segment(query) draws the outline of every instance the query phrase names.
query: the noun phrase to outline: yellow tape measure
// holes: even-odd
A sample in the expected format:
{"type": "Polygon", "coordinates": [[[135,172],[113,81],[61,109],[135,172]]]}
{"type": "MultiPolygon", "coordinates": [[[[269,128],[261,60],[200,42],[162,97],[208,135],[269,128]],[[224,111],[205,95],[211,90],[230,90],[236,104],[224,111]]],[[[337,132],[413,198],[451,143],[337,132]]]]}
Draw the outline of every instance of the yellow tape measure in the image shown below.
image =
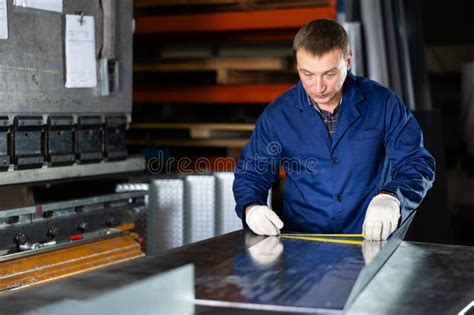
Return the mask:
{"type": "Polygon", "coordinates": [[[280,236],[294,236],[313,237],[325,237],[323,238],[330,237],[346,237],[363,238],[363,234],[306,234],[294,233],[288,234],[282,233],[284,234],[280,234],[280,236]]]}
{"type": "Polygon", "coordinates": [[[359,238],[363,237],[362,234],[280,234],[279,236],[282,238],[295,239],[308,240],[313,241],[326,242],[343,244],[358,245],[363,245],[363,240],[344,239],[332,238],[330,237],[350,237],[359,238]]]}

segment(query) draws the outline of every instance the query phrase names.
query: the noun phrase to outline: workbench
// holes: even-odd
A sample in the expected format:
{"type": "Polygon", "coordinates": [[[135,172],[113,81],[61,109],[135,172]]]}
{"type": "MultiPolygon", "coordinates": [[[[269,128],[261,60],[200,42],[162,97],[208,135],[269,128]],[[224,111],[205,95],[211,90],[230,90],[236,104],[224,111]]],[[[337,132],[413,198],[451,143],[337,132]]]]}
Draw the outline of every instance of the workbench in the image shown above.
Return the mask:
{"type": "MultiPolygon", "coordinates": [[[[370,278],[368,285],[362,286],[354,301],[344,312],[348,314],[457,314],[474,299],[474,247],[418,243],[400,241],[399,245],[373,277],[367,275],[367,270],[379,257],[373,246],[365,247],[358,245],[342,244],[256,236],[248,230],[241,230],[210,239],[162,252],[153,257],[146,257],[94,271],[41,286],[23,290],[1,297],[0,308],[2,314],[27,313],[51,313],[50,306],[60,305],[62,310],[66,309],[75,314],[81,311],[81,305],[115,290],[142,283],[151,288],[146,281],[160,274],[188,264],[194,264],[194,289],[195,299],[189,299],[195,314],[340,314],[344,305],[363,273],[370,278]],[[262,251],[263,255],[257,256],[248,249],[267,241],[266,247],[262,251]]],[[[136,304],[145,295],[158,297],[166,293],[162,290],[148,289],[136,295],[128,294],[121,302],[126,303],[127,308],[114,309],[113,304],[119,302],[116,298],[97,305],[94,312],[105,314],[110,313],[147,313],[136,304]]],[[[159,314],[164,307],[158,303],[151,312],[159,314]]]]}

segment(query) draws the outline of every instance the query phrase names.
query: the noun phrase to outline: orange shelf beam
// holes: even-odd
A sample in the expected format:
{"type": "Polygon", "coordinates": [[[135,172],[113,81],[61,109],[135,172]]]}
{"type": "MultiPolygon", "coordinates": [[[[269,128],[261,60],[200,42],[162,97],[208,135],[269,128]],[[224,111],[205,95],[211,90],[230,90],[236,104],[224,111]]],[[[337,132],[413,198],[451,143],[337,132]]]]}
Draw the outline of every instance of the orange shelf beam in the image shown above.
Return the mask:
{"type": "MultiPolygon", "coordinates": [[[[291,29],[267,30],[239,31],[219,32],[212,32],[198,33],[200,43],[201,42],[217,42],[221,41],[232,42],[269,42],[273,41],[288,42],[292,42],[298,30],[296,27],[291,29]]],[[[150,34],[143,33],[139,34],[135,34],[134,43],[137,44],[159,42],[175,42],[195,40],[197,33],[189,32],[187,33],[160,33],[150,34]]]]}
{"type": "Polygon", "coordinates": [[[284,92],[291,88],[294,84],[288,83],[283,84],[270,84],[248,85],[214,86],[173,87],[166,87],[150,90],[135,90],[133,94],[133,101],[136,103],[159,103],[163,102],[168,103],[268,103],[272,101],[284,92]]]}
{"type": "Polygon", "coordinates": [[[257,11],[233,12],[210,13],[200,14],[178,15],[148,16],[140,17],[136,17],[136,34],[165,33],[211,32],[222,31],[257,30],[286,29],[298,28],[311,20],[318,18],[336,19],[336,10],[335,6],[323,6],[321,7],[315,7],[284,9],[261,10],[257,11]]]}

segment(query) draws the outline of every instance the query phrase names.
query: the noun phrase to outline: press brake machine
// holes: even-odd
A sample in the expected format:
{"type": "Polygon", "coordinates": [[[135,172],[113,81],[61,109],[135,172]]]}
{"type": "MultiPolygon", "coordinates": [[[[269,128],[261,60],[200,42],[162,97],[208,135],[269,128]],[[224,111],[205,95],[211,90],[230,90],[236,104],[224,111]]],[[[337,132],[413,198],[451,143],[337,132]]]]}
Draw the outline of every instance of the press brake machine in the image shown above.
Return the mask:
{"type": "Polygon", "coordinates": [[[7,0],[8,38],[0,40],[0,292],[4,293],[119,262],[143,256],[140,236],[134,233],[136,218],[144,213],[145,192],[119,192],[91,189],[91,183],[104,177],[111,178],[119,174],[123,177],[144,170],[144,158],[128,156],[125,144],[125,132],[131,120],[132,98],[132,60],[133,8],[131,0],[65,0],[56,2],[62,4],[62,10],[56,11],[27,4],[15,5],[7,0]],[[66,15],[72,15],[78,19],[93,18],[94,25],[97,83],[95,87],[83,88],[66,88],[65,35],[66,15]],[[63,193],[73,189],[75,194],[63,193]]]}

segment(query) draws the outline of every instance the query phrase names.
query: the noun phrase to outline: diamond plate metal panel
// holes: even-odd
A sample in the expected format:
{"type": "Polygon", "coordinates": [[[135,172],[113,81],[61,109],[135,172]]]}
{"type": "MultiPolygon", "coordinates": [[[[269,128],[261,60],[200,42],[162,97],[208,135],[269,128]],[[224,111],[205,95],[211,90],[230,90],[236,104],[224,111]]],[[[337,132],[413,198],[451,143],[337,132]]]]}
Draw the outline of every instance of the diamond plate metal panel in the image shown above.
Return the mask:
{"type": "Polygon", "coordinates": [[[150,196],[150,208],[148,220],[148,233],[150,236],[150,255],[156,254],[159,251],[177,247],[183,245],[184,207],[184,184],[182,179],[156,179],[151,182],[149,194],[150,196]]]}
{"type": "Polygon", "coordinates": [[[195,242],[215,236],[215,177],[208,175],[193,175],[185,177],[185,193],[184,240],[185,244],[195,242]]]}
{"type": "Polygon", "coordinates": [[[216,234],[218,235],[231,232],[243,228],[242,221],[236,214],[235,209],[236,204],[233,193],[232,188],[234,180],[234,176],[233,172],[219,172],[214,174],[216,181],[216,234]]]}

